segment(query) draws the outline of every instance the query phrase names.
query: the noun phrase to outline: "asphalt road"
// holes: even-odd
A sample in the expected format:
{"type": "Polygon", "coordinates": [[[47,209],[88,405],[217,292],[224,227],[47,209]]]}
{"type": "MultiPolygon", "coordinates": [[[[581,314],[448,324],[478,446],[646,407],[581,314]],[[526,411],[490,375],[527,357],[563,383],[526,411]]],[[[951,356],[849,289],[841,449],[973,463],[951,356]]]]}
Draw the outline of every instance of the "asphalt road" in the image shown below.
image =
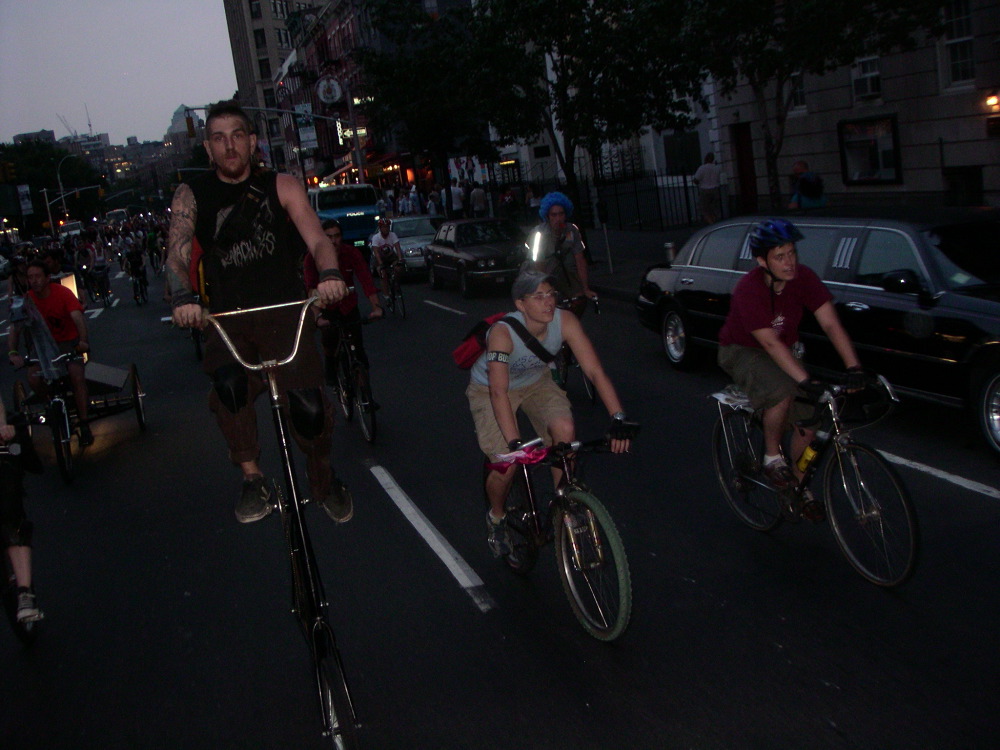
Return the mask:
{"type": "MultiPolygon", "coordinates": [[[[594,456],[584,467],[586,480],[612,512],[628,550],[634,593],[633,621],[623,640],[611,646],[594,641],[577,625],[561,590],[551,549],[528,580],[516,578],[490,557],[485,541],[479,455],[464,394],[468,374],[455,369],[448,354],[475,320],[509,305],[500,293],[465,302],[452,288],[436,292],[419,282],[405,287],[410,316],[365,328],[379,410],[378,442],[368,447],[355,424],[338,423],[334,463],[355,494],[356,518],[337,528],[314,506],[307,513],[367,748],[582,748],[970,748],[995,746],[1000,662],[994,625],[1000,618],[999,463],[977,442],[958,412],[911,403],[866,433],[867,442],[918,465],[898,467],[915,501],[923,533],[923,554],[914,578],[899,591],[882,591],[849,568],[826,525],[785,525],[767,536],[744,528],[725,505],[713,472],[709,448],[715,410],[706,397],[726,383],[714,367],[681,374],[668,368],[655,335],[640,328],[628,303],[611,300],[585,322],[630,414],[644,425],[630,456],[594,456]],[[468,593],[375,477],[388,474],[483,586],[478,600],[468,593]]],[[[239,483],[206,406],[207,384],[186,335],[158,322],[163,303],[138,308],[126,299],[90,320],[95,362],[121,367],[137,363],[146,393],[147,431],[141,434],[131,412],[99,420],[70,487],[58,478],[43,427],[35,435],[48,472],[28,479],[30,514],[36,524],[36,584],[47,618],[40,639],[29,651],[0,626],[0,748],[323,748],[306,647],[291,613],[287,561],[277,517],[241,526],[232,514],[239,483]]],[[[576,398],[580,437],[600,435],[608,414],[576,398]]],[[[269,417],[260,401],[264,467],[277,471],[269,417]]],[[[7,403],[14,375],[7,368],[0,376],[7,403]]]]}

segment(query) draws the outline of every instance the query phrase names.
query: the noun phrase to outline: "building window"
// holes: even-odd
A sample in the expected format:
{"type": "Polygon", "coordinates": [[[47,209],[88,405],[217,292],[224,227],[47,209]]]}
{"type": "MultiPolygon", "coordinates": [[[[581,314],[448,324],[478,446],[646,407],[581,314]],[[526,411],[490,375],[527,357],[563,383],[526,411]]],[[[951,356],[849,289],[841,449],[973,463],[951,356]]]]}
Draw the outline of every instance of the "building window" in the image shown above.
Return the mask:
{"type": "Polygon", "coordinates": [[[253,19],[261,19],[261,8],[259,0],[250,0],[249,4],[250,16],[253,19]]]}
{"type": "Polygon", "coordinates": [[[266,48],[266,33],[264,29],[254,29],[254,36],[255,46],[258,50],[266,48]]]}
{"type": "Polygon", "coordinates": [[[843,181],[848,185],[885,184],[898,184],[902,182],[897,121],[894,116],[839,122],[838,129],[843,181]]]}
{"type": "Polygon", "coordinates": [[[790,93],[790,109],[805,109],[806,105],[805,96],[804,77],[801,71],[792,74],[789,79],[790,93]]]}
{"type": "Polygon", "coordinates": [[[269,81],[271,78],[271,68],[270,61],[266,58],[260,58],[258,61],[260,79],[269,81]]]}
{"type": "Polygon", "coordinates": [[[288,13],[288,6],[286,0],[271,0],[272,15],[278,19],[283,19],[287,17],[288,13]]]}
{"type": "Polygon", "coordinates": [[[276,104],[275,91],[271,88],[265,88],[263,91],[264,101],[265,107],[270,108],[275,108],[276,104]]]}
{"type": "Polygon", "coordinates": [[[268,131],[271,137],[278,137],[282,135],[282,128],[280,120],[276,119],[268,119],[268,131]]]}
{"type": "Polygon", "coordinates": [[[278,46],[282,48],[292,48],[289,30],[282,28],[276,29],[276,37],[278,46]]]}
{"type": "Polygon", "coordinates": [[[969,0],[954,0],[944,5],[944,34],[942,67],[945,87],[952,86],[973,81],[974,77],[972,25],[969,0]]]}
{"type": "Polygon", "coordinates": [[[879,57],[858,58],[852,67],[852,76],[853,92],[855,100],[878,98],[881,94],[880,70],[879,57]]]}

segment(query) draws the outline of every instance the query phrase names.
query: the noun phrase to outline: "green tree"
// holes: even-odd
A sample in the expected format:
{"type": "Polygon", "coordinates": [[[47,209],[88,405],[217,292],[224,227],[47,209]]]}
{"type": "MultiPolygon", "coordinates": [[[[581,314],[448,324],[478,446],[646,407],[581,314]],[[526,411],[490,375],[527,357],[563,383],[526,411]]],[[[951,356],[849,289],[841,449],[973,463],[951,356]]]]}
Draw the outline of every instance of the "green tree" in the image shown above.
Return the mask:
{"type": "Polygon", "coordinates": [[[486,118],[477,102],[479,95],[474,89],[469,69],[473,55],[469,8],[450,9],[435,18],[423,11],[419,3],[394,0],[375,0],[370,9],[372,24],[381,39],[375,47],[355,51],[363,72],[368,100],[364,108],[371,130],[383,141],[394,138],[399,145],[415,152],[430,152],[442,165],[449,154],[459,153],[492,156],[486,118]]]}
{"type": "Polygon", "coordinates": [[[571,194],[577,191],[576,159],[578,152],[589,153],[593,162],[603,144],[620,142],[650,127],[658,130],[688,126],[693,120],[688,97],[697,95],[700,85],[700,67],[687,50],[664,36],[668,30],[681,28],[683,4],[662,0],[482,0],[476,4],[475,48],[480,58],[473,68],[476,91],[489,92],[480,105],[503,142],[530,141],[545,132],[553,146],[571,194]]]}
{"type": "MultiPolygon", "coordinates": [[[[100,215],[100,198],[97,190],[85,190],[78,193],[73,189],[101,184],[100,176],[84,159],[70,155],[67,151],[53,144],[39,141],[31,141],[21,144],[0,144],[0,161],[13,162],[17,176],[16,183],[30,185],[33,213],[26,218],[26,228],[33,232],[40,232],[48,217],[42,188],[47,189],[50,202],[59,196],[57,170],[61,164],[58,174],[66,191],[65,199],[70,218],[88,221],[93,217],[100,215]]],[[[53,221],[58,222],[62,210],[61,201],[52,204],[53,221]]]]}
{"type": "Polygon", "coordinates": [[[688,0],[683,46],[698,51],[705,71],[714,78],[724,96],[744,83],[750,88],[763,137],[768,189],[775,208],[782,206],[781,186],[777,162],[783,146],[785,125],[793,94],[793,78],[799,74],[822,75],[862,57],[914,47],[921,30],[935,31],[939,22],[940,0],[797,0],[688,0]]]}

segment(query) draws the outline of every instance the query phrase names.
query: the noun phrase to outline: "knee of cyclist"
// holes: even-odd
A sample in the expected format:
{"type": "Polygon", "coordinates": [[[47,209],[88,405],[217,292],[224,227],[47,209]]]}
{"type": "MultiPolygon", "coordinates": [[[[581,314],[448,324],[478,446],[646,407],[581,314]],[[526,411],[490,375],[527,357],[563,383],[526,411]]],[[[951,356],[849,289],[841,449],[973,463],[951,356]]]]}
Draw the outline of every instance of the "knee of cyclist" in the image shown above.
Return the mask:
{"type": "Polygon", "coordinates": [[[548,426],[548,430],[551,437],[555,443],[564,442],[572,442],[575,438],[575,427],[572,418],[563,418],[553,419],[548,426]]]}
{"type": "Polygon", "coordinates": [[[30,547],[33,533],[33,525],[28,519],[23,519],[18,523],[3,523],[0,532],[5,547],[30,547]]]}
{"type": "Polygon", "coordinates": [[[215,370],[212,376],[214,390],[219,400],[227,410],[234,414],[248,404],[248,392],[249,388],[248,379],[242,366],[236,363],[230,363],[215,370]]]}
{"type": "Polygon", "coordinates": [[[303,388],[301,389],[289,389],[288,394],[290,416],[294,429],[304,438],[308,440],[315,439],[323,433],[325,424],[325,410],[321,390],[317,388],[303,388]]]}

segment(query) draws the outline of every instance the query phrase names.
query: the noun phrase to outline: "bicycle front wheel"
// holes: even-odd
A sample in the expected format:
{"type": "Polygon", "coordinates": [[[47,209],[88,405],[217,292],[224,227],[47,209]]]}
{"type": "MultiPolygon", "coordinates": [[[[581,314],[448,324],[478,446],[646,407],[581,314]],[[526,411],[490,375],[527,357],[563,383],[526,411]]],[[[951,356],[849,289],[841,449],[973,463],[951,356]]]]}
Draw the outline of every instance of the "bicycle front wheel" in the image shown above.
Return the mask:
{"type": "Polygon", "coordinates": [[[325,621],[316,622],[313,630],[312,643],[316,679],[324,727],[324,735],[330,739],[333,747],[339,750],[350,750],[360,747],[355,714],[343,670],[342,661],[331,630],[325,621]]]}
{"type": "Polygon", "coordinates": [[[72,433],[67,429],[67,417],[64,406],[57,401],[49,407],[47,416],[52,434],[54,450],[59,471],[65,483],[72,483],[73,477],[72,433]]]}
{"type": "Polygon", "coordinates": [[[589,634],[602,641],[612,641],[621,636],[629,623],[632,599],[630,574],[623,544],[609,513],[596,497],[587,492],[574,489],[563,498],[553,520],[557,543],[556,550],[559,571],[563,586],[575,616],[589,634]]]}
{"type": "Polygon", "coordinates": [[[919,535],[916,517],[904,486],[892,468],[875,450],[865,445],[852,443],[836,447],[825,468],[824,479],[824,495],[833,532],[842,551],[852,566],[865,578],[875,584],[888,587],[900,585],[912,575],[918,554],[919,535]]]}
{"type": "Polygon", "coordinates": [[[368,370],[359,361],[355,367],[354,400],[358,413],[361,430],[367,442],[373,443],[375,439],[377,426],[374,400],[368,370]]]}
{"type": "Polygon", "coordinates": [[[402,318],[406,319],[406,308],[404,296],[398,274],[394,277],[392,293],[396,300],[397,308],[402,318]]]}
{"type": "Polygon", "coordinates": [[[724,408],[715,426],[713,437],[713,460],[718,478],[727,502],[741,521],[757,531],[770,531],[779,525],[782,519],[780,501],[776,492],[768,486],[762,475],[763,433],[751,414],[745,410],[724,408]]]}
{"type": "Polygon", "coordinates": [[[353,378],[350,368],[350,364],[346,355],[342,352],[338,359],[336,373],[337,380],[338,400],[342,414],[347,422],[352,421],[354,404],[353,399],[353,378]]]}

